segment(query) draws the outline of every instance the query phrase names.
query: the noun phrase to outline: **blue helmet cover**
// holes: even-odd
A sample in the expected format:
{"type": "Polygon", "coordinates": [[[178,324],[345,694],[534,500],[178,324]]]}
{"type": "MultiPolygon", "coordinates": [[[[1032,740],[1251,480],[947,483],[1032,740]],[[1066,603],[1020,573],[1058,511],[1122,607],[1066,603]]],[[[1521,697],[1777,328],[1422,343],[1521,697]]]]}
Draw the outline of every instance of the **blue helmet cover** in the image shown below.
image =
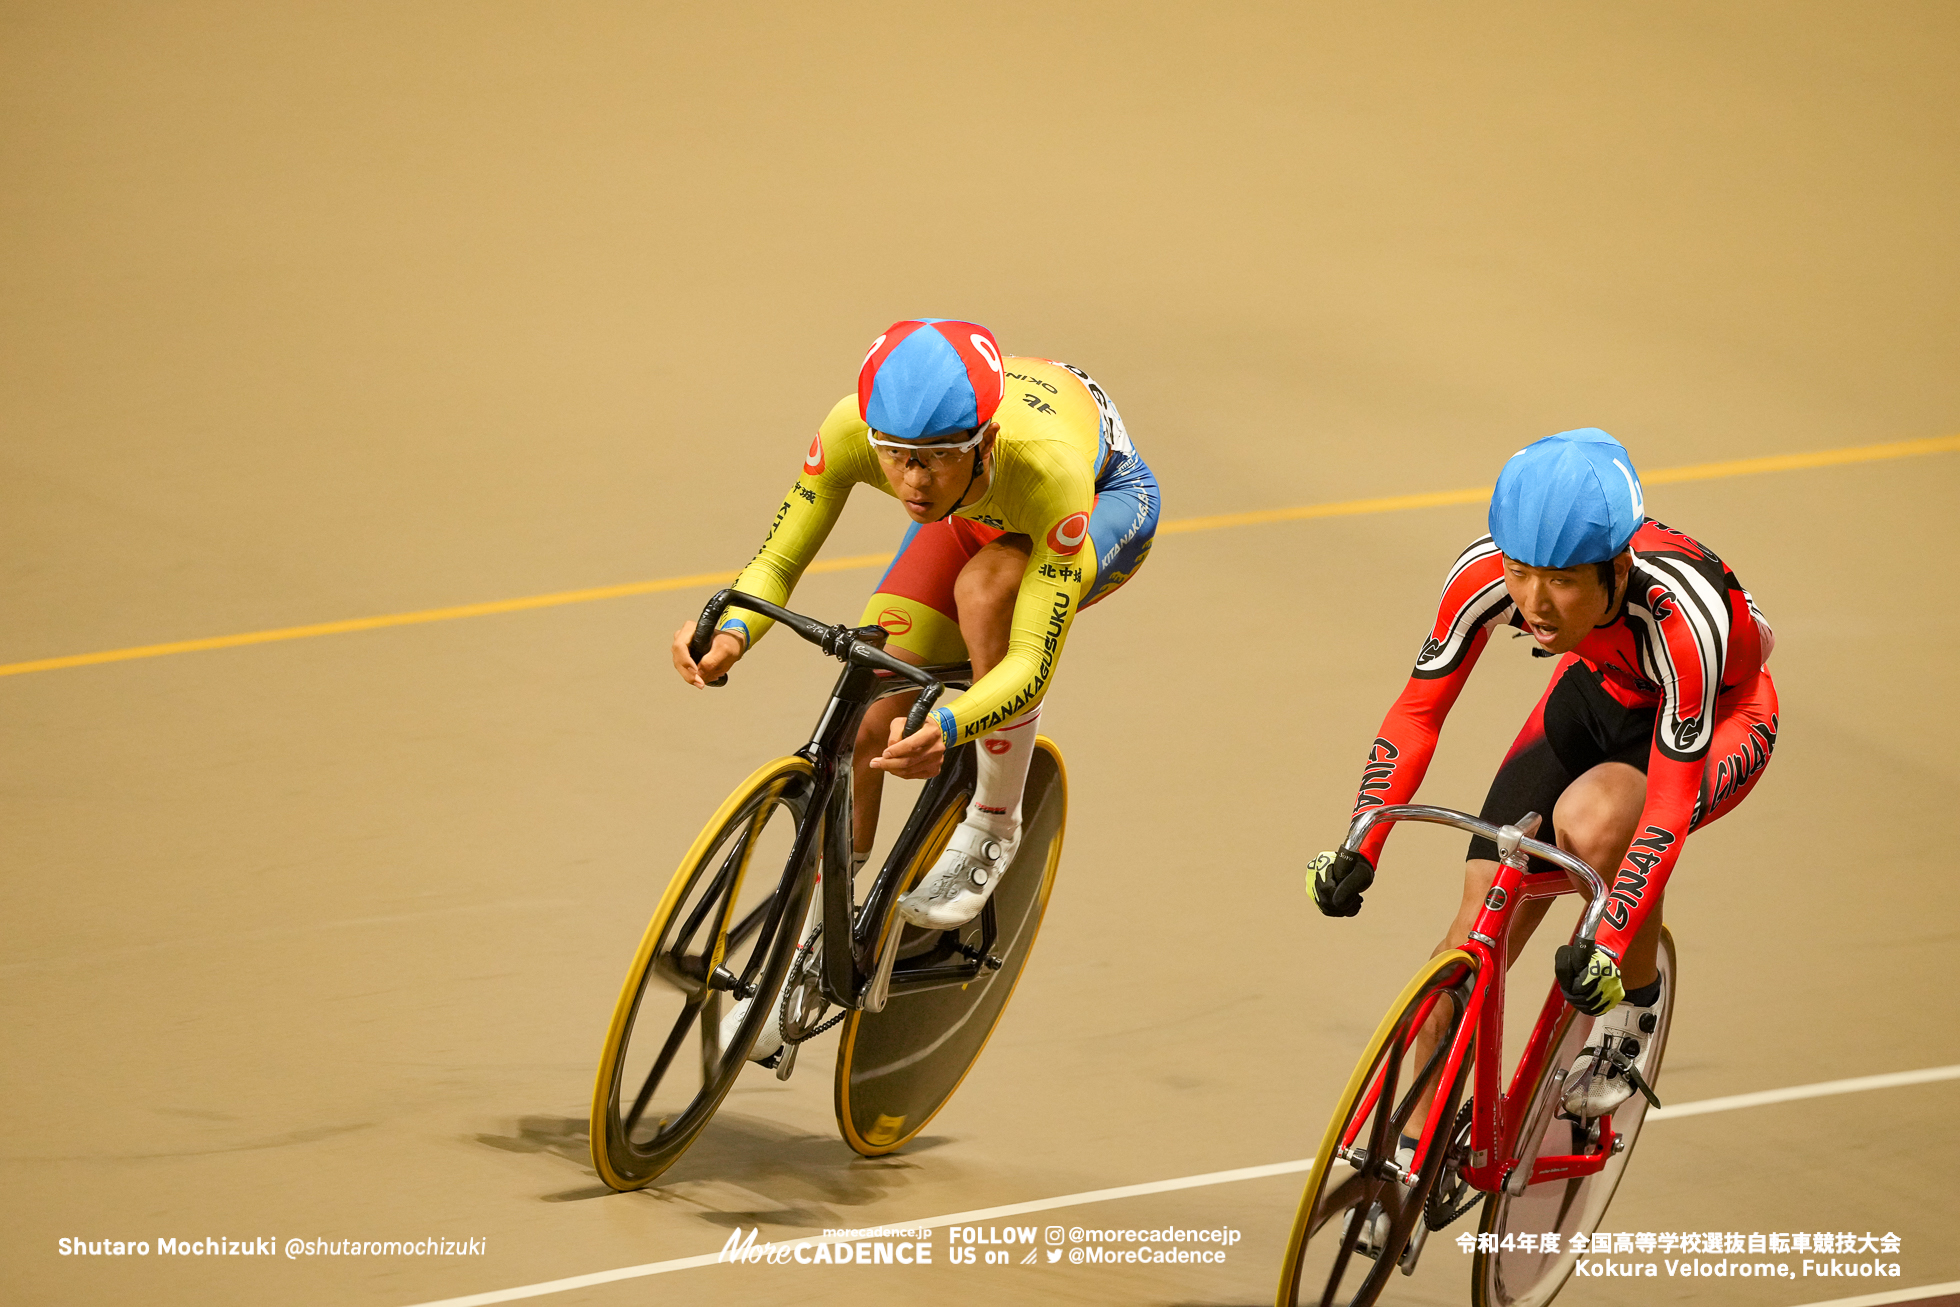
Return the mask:
{"type": "Polygon", "coordinates": [[[1614,438],[1599,428],[1580,428],[1545,437],[1525,447],[1509,459],[1500,474],[1489,506],[1488,529],[1505,556],[1528,566],[1560,568],[1610,560],[1625,549],[1644,519],[1644,495],[1630,456],[1614,438]]]}
{"type": "Polygon", "coordinates": [[[864,416],[870,428],[898,439],[910,440],[978,426],[977,400],[966,364],[956,349],[938,331],[916,330],[904,338],[878,366],[864,416]]]}

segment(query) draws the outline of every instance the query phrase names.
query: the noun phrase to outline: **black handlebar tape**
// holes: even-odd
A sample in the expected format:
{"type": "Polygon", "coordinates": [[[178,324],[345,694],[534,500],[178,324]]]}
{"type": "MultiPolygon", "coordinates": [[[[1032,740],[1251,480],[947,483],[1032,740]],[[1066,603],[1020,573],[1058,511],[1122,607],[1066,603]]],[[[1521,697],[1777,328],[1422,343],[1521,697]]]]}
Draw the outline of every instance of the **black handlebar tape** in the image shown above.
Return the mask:
{"type": "MultiPolygon", "coordinates": [[[[690,656],[697,664],[711,651],[716,627],[726,609],[732,590],[723,589],[712,596],[699,617],[689,647],[690,656]]],[[[712,687],[726,686],[727,678],[725,674],[708,684],[712,687]]]]}
{"type": "Polygon", "coordinates": [[[908,715],[906,725],[906,735],[909,736],[923,729],[935,703],[943,688],[941,684],[935,682],[921,693],[908,715]]]}

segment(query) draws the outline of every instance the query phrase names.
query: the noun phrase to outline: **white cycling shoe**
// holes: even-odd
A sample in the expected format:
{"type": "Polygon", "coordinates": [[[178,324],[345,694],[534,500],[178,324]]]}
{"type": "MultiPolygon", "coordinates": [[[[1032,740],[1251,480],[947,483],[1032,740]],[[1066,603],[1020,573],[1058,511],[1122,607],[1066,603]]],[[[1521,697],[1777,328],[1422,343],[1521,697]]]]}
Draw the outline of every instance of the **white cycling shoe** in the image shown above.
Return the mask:
{"type": "Polygon", "coordinates": [[[968,822],[962,822],[954,831],[944,852],[915,888],[899,900],[898,911],[905,921],[925,929],[944,930],[964,925],[980,912],[1013,860],[1020,838],[1020,831],[1006,840],[968,822]]]}
{"type": "MultiPolygon", "coordinates": [[[[1380,1203],[1370,1204],[1365,1214],[1357,1207],[1349,1209],[1343,1221],[1343,1238],[1351,1230],[1358,1219],[1363,1225],[1355,1240],[1355,1253],[1377,1261],[1392,1232],[1393,1223],[1386,1209],[1380,1203]]],[[[1414,1147],[1398,1146],[1395,1161],[1405,1172],[1414,1158],[1414,1147]]],[[[1351,1163],[1342,1163],[1352,1175],[1355,1169],[1351,1163]]]]}
{"type": "MultiPolygon", "coordinates": [[[[765,1063],[783,1048],[780,1012],[782,994],[780,990],[772,998],[772,1013],[759,1033],[747,1059],[753,1062],[765,1063]]],[[[738,1001],[722,1019],[719,1030],[720,1043],[724,1049],[734,1042],[756,999],[752,998],[738,1001]]]]}
{"type": "MultiPolygon", "coordinates": [[[[817,927],[821,920],[821,907],[816,895],[820,891],[814,891],[803,922],[803,944],[795,956],[783,983],[769,998],[771,1012],[748,1055],[748,1060],[767,1066],[784,1046],[783,1020],[785,1009],[785,996],[816,949],[819,932],[817,927]]],[[[722,1019],[719,1028],[720,1046],[725,1049],[736,1039],[758,995],[738,1001],[722,1019]]],[[[862,865],[862,858],[854,858],[853,873],[862,865]]]]}
{"type": "Polygon", "coordinates": [[[1660,1002],[1658,998],[1651,1006],[1638,1006],[1623,1002],[1597,1019],[1587,1046],[1573,1064],[1562,1103],[1566,1112],[1582,1120],[1605,1116],[1633,1096],[1637,1089],[1628,1068],[1645,1083],[1659,1017],[1660,1002]]]}
{"type": "Polygon", "coordinates": [[[1358,1218],[1365,1222],[1355,1239],[1354,1251],[1361,1256],[1374,1260],[1379,1260],[1380,1254],[1392,1231],[1392,1222],[1386,1210],[1379,1204],[1372,1204],[1364,1217],[1359,1208],[1351,1209],[1347,1212],[1343,1225],[1343,1239],[1352,1228],[1358,1218]]]}

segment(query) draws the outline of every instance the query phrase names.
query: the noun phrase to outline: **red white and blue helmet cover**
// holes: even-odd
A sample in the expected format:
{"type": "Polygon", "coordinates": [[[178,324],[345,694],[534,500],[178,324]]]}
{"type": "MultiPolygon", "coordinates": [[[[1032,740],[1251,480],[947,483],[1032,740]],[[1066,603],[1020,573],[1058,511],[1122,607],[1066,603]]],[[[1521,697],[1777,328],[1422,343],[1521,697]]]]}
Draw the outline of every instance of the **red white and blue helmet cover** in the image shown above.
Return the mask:
{"type": "Polygon", "coordinates": [[[983,326],[961,320],[921,319],[896,322],[874,341],[861,366],[858,383],[860,415],[872,429],[898,439],[912,440],[972,429],[992,420],[1003,395],[1001,351],[991,332],[983,326]]]}

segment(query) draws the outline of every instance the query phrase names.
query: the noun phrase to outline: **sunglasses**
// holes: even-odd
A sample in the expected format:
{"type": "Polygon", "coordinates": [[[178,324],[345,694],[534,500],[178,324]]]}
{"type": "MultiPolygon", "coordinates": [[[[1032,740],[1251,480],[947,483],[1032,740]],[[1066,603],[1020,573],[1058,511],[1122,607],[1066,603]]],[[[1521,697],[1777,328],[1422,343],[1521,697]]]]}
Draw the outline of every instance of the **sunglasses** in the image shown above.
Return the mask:
{"type": "Polygon", "coordinates": [[[974,429],[967,439],[954,443],[917,444],[909,442],[882,438],[875,432],[868,433],[869,442],[879,457],[888,461],[900,463],[916,460],[930,470],[936,471],[953,465],[963,455],[977,448],[982,441],[986,429],[984,425],[974,429]]]}

